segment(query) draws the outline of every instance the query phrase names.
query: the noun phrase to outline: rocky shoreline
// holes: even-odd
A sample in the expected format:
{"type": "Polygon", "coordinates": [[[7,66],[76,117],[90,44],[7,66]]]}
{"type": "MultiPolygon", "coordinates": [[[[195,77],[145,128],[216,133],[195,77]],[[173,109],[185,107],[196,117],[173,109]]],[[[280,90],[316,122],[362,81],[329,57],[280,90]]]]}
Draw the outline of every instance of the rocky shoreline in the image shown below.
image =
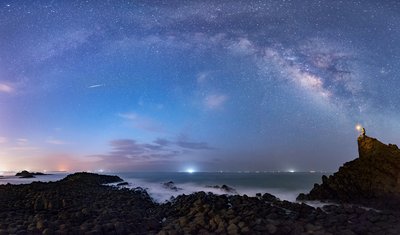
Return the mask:
{"type": "Polygon", "coordinates": [[[376,211],[350,205],[331,205],[320,208],[314,208],[303,203],[293,203],[286,201],[282,201],[270,194],[259,194],[255,197],[206,194],[202,192],[179,196],[167,203],[159,204],[153,201],[144,189],[139,188],[131,189],[115,186],[108,186],[103,184],[123,182],[118,176],[110,176],[85,173],[76,173],[56,182],[50,182],[46,183],[38,182],[22,185],[0,185],[0,234],[138,234],[400,234],[400,212],[395,210],[376,211]]]}
{"type": "Polygon", "coordinates": [[[400,150],[397,145],[391,144],[386,145],[374,138],[362,134],[358,139],[359,158],[353,160],[344,164],[339,171],[328,177],[323,175],[322,180],[322,184],[315,184],[312,190],[307,194],[303,194],[299,195],[298,200],[321,200],[342,203],[354,203],[374,208],[394,210],[400,210],[400,150]]]}

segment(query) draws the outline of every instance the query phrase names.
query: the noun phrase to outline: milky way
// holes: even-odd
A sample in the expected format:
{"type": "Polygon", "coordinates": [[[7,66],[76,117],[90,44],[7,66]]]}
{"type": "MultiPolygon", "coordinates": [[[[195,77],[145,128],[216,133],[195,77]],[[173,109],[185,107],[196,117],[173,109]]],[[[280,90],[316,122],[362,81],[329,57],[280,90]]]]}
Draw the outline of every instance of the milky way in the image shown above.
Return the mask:
{"type": "Polygon", "coordinates": [[[192,168],[197,171],[278,170],[294,169],[300,171],[335,169],[344,162],[357,157],[355,124],[362,124],[370,135],[387,142],[400,143],[400,2],[394,1],[287,1],[134,1],[2,1],[0,8],[0,171],[27,169],[43,170],[176,171],[192,168]]]}

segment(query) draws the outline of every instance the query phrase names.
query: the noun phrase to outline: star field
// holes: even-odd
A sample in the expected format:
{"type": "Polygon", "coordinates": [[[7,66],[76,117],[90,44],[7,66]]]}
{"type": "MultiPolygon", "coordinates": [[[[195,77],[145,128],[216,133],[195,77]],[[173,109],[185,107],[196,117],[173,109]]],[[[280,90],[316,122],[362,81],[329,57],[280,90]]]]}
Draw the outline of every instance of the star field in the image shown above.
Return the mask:
{"type": "Polygon", "coordinates": [[[0,7],[0,171],[27,169],[38,170],[180,171],[190,167],[197,171],[278,170],[294,169],[300,171],[335,169],[344,162],[357,156],[355,125],[360,124],[366,128],[367,134],[381,139],[385,142],[400,143],[400,4],[396,1],[297,1],[283,0],[279,1],[96,1],[2,1],[0,7]]]}

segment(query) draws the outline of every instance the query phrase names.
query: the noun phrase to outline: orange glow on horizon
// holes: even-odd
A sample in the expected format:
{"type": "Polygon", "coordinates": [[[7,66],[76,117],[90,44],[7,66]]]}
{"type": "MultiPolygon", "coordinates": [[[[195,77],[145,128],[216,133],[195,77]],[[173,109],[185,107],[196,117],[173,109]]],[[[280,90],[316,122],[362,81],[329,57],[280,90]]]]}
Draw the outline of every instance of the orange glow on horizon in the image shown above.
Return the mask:
{"type": "Polygon", "coordinates": [[[57,167],[57,171],[65,171],[65,172],[69,171],[69,167],[65,164],[59,164],[57,167]]]}

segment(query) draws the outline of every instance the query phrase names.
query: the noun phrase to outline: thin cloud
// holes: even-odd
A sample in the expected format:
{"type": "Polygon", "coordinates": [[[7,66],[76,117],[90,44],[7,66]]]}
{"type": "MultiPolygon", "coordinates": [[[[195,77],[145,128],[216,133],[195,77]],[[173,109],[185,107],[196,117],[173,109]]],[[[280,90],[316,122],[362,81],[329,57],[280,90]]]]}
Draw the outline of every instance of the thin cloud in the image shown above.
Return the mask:
{"type": "Polygon", "coordinates": [[[17,145],[21,146],[26,145],[28,144],[29,140],[25,138],[18,138],[16,141],[17,145]]]}
{"type": "Polygon", "coordinates": [[[147,149],[141,144],[137,144],[136,140],[130,139],[119,139],[115,140],[112,140],[110,143],[112,150],[109,155],[117,156],[132,157],[136,157],[141,155],[145,153],[147,149]]]}
{"type": "Polygon", "coordinates": [[[228,99],[228,96],[221,94],[212,94],[214,95],[209,95],[204,98],[203,102],[206,107],[206,108],[211,109],[213,110],[222,108],[228,99]]]}
{"type": "Polygon", "coordinates": [[[48,138],[46,141],[46,143],[54,145],[64,145],[68,144],[67,142],[57,139],[50,137],[52,138],[48,138]]]}
{"type": "Polygon", "coordinates": [[[161,150],[165,147],[161,145],[148,144],[144,144],[143,146],[148,149],[153,150],[161,150]]]}
{"type": "Polygon", "coordinates": [[[109,142],[111,149],[108,153],[89,156],[93,159],[96,159],[97,163],[102,166],[117,170],[126,169],[132,170],[141,165],[146,165],[155,166],[162,163],[168,166],[174,166],[173,162],[177,161],[178,157],[182,156],[189,151],[192,152],[196,151],[211,150],[215,149],[205,142],[196,142],[183,140],[174,141],[162,138],[158,138],[150,143],[142,143],[134,139],[118,139],[112,140],[109,142]]]}
{"type": "Polygon", "coordinates": [[[132,112],[130,113],[122,113],[118,114],[119,117],[129,120],[137,120],[135,119],[139,118],[138,114],[132,112]]]}
{"type": "Polygon", "coordinates": [[[158,138],[154,141],[153,142],[155,143],[162,146],[169,146],[171,143],[172,142],[166,139],[160,138],[158,138]]]}
{"type": "Polygon", "coordinates": [[[40,147],[30,146],[13,146],[15,147],[11,147],[5,150],[14,151],[19,151],[23,152],[28,151],[34,151],[42,149],[40,147]]]}
{"type": "Polygon", "coordinates": [[[209,78],[209,72],[202,72],[198,74],[196,79],[198,84],[202,84],[206,82],[209,78]]]}
{"type": "Polygon", "coordinates": [[[174,149],[165,148],[165,146],[146,143],[141,143],[133,139],[118,139],[110,141],[111,151],[105,154],[94,155],[90,156],[98,159],[97,162],[99,165],[107,167],[111,169],[115,169],[119,170],[128,168],[129,169],[134,169],[139,166],[143,164],[151,164],[152,165],[167,161],[173,161],[173,159],[181,154],[181,151],[174,149]]]}
{"type": "Polygon", "coordinates": [[[14,92],[14,88],[9,85],[2,83],[0,83],[0,92],[5,93],[10,93],[14,92]]]}
{"type": "Polygon", "coordinates": [[[118,116],[128,121],[135,128],[147,131],[154,132],[164,132],[164,128],[163,128],[162,124],[153,119],[149,117],[143,116],[136,113],[130,112],[132,113],[122,113],[118,114],[118,116]]]}
{"type": "Polygon", "coordinates": [[[195,142],[183,141],[179,141],[175,143],[180,147],[188,149],[197,150],[212,150],[216,148],[214,148],[209,146],[208,143],[204,142],[195,142]]]}

